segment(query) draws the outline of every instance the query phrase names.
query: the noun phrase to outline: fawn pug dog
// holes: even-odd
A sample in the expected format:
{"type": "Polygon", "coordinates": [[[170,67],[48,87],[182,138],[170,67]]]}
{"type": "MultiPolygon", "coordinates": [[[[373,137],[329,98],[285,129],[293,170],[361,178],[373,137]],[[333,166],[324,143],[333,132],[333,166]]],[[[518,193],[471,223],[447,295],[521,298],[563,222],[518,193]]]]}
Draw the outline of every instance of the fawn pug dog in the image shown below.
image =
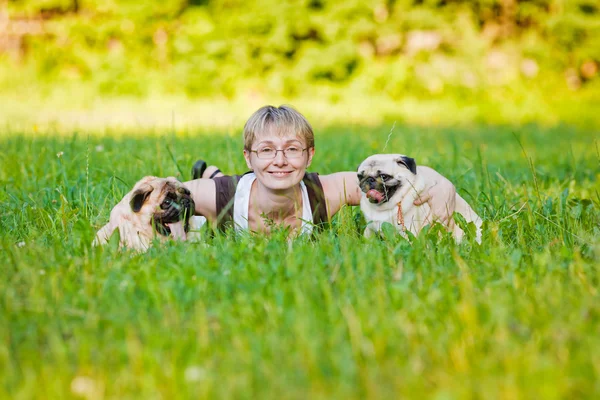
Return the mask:
{"type": "Polygon", "coordinates": [[[189,190],[173,177],[163,178],[147,176],[136,183],[133,188],[111,211],[109,222],[97,232],[93,245],[104,245],[117,228],[120,234],[120,245],[137,251],[143,251],[147,250],[156,234],[162,241],[170,237],[181,240],[186,240],[189,229],[189,221],[194,212],[195,205],[189,190]]]}
{"type": "MultiPolygon", "coordinates": [[[[377,154],[369,157],[362,162],[358,169],[359,185],[363,193],[360,204],[361,209],[367,221],[367,226],[364,233],[366,237],[380,230],[383,223],[387,222],[393,225],[400,234],[406,237],[406,229],[416,236],[423,227],[433,222],[431,207],[426,203],[417,207],[413,203],[430,183],[417,173],[417,167],[414,159],[400,154],[377,154]]],[[[456,204],[455,211],[463,216],[467,222],[472,222],[477,226],[476,241],[481,243],[481,230],[482,220],[462,197],[456,193],[456,204]]],[[[451,219],[447,227],[458,244],[462,239],[465,233],[451,219]]]]}

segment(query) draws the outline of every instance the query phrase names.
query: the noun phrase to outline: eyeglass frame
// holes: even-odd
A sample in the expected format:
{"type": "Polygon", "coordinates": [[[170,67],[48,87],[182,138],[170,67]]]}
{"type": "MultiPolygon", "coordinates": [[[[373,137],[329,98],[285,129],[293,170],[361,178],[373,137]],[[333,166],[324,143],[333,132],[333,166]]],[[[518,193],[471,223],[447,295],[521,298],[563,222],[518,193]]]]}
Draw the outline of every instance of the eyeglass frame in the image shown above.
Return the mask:
{"type": "MultiPolygon", "coordinates": [[[[288,148],[284,149],[275,149],[275,154],[273,157],[269,158],[262,158],[259,156],[258,149],[253,150],[252,148],[248,151],[256,153],[257,157],[258,158],[262,160],[272,160],[276,158],[279,151],[280,152],[281,151],[286,159],[290,159],[285,153],[285,150],[288,150],[288,148]]],[[[299,157],[292,157],[291,159],[296,159],[301,157],[304,151],[306,151],[311,147],[307,147],[305,148],[301,148],[301,152],[299,157]]]]}

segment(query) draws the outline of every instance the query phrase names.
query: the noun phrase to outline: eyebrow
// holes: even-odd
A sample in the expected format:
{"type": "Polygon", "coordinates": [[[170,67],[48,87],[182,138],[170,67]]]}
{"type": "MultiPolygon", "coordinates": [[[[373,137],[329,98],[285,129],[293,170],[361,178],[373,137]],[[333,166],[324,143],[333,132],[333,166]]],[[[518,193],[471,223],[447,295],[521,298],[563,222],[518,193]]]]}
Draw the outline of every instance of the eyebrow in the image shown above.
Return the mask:
{"type": "MultiPolygon", "coordinates": [[[[292,139],[294,140],[288,140],[283,144],[288,144],[293,143],[295,142],[300,144],[301,146],[302,144],[302,142],[301,141],[297,139],[292,139]]],[[[267,144],[274,144],[274,142],[272,141],[262,141],[258,143],[257,142],[257,146],[267,144]]]]}

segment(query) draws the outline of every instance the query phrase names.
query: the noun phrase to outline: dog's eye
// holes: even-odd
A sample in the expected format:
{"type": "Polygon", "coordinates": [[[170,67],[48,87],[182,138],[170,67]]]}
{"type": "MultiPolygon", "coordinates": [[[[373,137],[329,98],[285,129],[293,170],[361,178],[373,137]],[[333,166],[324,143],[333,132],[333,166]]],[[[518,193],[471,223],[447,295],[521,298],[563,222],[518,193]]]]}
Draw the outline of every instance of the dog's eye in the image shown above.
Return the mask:
{"type": "Polygon", "coordinates": [[[393,178],[389,175],[385,174],[381,174],[380,177],[382,180],[386,181],[391,179],[393,178]]]}
{"type": "Polygon", "coordinates": [[[166,209],[170,207],[172,205],[173,201],[171,198],[167,197],[162,201],[161,207],[162,209],[166,209]]]}

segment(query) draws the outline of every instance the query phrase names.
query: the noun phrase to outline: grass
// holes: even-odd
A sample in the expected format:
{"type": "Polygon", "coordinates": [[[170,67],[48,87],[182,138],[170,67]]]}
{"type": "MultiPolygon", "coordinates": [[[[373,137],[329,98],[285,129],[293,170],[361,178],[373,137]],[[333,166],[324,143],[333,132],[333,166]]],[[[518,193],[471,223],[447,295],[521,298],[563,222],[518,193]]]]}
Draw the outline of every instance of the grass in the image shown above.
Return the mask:
{"type": "Polygon", "coordinates": [[[537,81],[505,86],[490,85],[466,92],[449,88],[440,93],[419,90],[403,92],[401,98],[394,98],[373,88],[325,86],[303,87],[302,93],[295,97],[268,95],[259,91],[246,92],[240,88],[240,93],[232,97],[190,98],[180,93],[155,93],[144,97],[128,96],[106,96],[93,90],[93,84],[73,84],[65,81],[40,83],[16,76],[11,68],[2,80],[2,69],[0,65],[0,120],[4,129],[0,131],[0,135],[17,130],[21,132],[53,130],[57,133],[68,134],[85,126],[86,133],[94,134],[108,130],[119,132],[125,130],[142,132],[153,131],[184,130],[188,127],[204,126],[220,131],[237,130],[242,127],[251,112],[266,104],[278,105],[290,102],[318,126],[337,127],[342,120],[347,125],[353,124],[375,128],[394,121],[407,125],[427,126],[436,125],[504,124],[519,125],[534,123],[553,126],[562,122],[587,129],[600,128],[600,118],[595,111],[600,102],[600,82],[591,82],[575,92],[567,89],[561,77],[558,82],[553,78],[539,78],[544,84],[537,81]],[[27,81],[19,83],[19,78],[27,81]]]}
{"type": "MultiPolygon", "coordinates": [[[[434,228],[409,242],[393,235],[371,240],[362,239],[360,211],[344,208],[329,229],[314,240],[300,238],[289,244],[282,236],[209,237],[203,244],[169,243],[141,255],[118,252],[115,242],[103,249],[90,248],[94,232],[108,217],[109,210],[142,175],[179,176],[186,180],[193,161],[201,156],[229,172],[244,172],[240,135],[185,131],[109,132],[102,136],[78,132],[42,132],[35,136],[5,130],[0,137],[0,199],[3,211],[0,218],[0,398],[282,398],[299,399],[424,397],[438,399],[471,398],[596,398],[600,393],[600,179],[598,131],[561,126],[550,128],[528,125],[454,128],[394,127],[386,151],[408,154],[446,175],[485,221],[482,246],[469,241],[458,246],[434,228]]],[[[363,158],[382,149],[391,127],[367,128],[351,126],[319,130],[313,170],[323,173],[355,169],[363,158]]]]}

